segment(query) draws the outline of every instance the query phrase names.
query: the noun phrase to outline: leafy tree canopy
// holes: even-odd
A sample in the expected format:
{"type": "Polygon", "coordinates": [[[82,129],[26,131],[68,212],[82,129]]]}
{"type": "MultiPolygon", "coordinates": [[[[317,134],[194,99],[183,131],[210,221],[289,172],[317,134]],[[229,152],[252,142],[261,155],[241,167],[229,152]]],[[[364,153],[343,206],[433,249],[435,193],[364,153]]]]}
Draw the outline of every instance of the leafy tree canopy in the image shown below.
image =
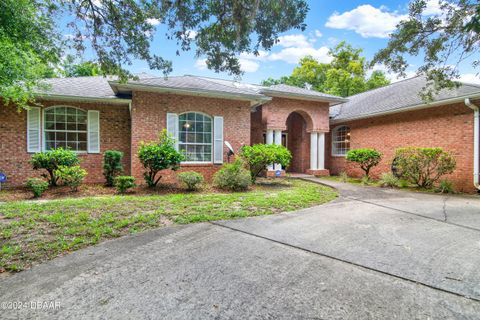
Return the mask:
{"type": "Polygon", "coordinates": [[[68,55],[64,60],[61,65],[61,69],[58,73],[59,76],[71,77],[94,76],[102,75],[101,68],[99,64],[93,61],[83,61],[77,62],[74,56],[68,55]]]}
{"type": "Polygon", "coordinates": [[[342,42],[330,50],[329,54],[332,58],[331,63],[320,63],[312,57],[307,56],[301,59],[298,66],[294,69],[291,75],[283,77],[277,80],[270,78],[262,82],[265,86],[282,83],[300,87],[304,87],[308,84],[314,90],[344,97],[359,93],[386,85],[390,83],[383,72],[379,71],[373,71],[370,77],[367,77],[368,65],[365,58],[362,55],[363,49],[355,48],[345,42],[342,42]]]}
{"type": "Polygon", "coordinates": [[[439,0],[442,13],[435,15],[426,15],[427,1],[423,0],[415,0],[410,3],[409,10],[409,17],[398,24],[397,29],[391,36],[387,46],[376,54],[373,63],[384,63],[390,70],[404,75],[406,70],[409,65],[407,60],[408,56],[423,56],[423,63],[418,67],[418,72],[426,75],[428,80],[433,84],[424,89],[424,98],[431,98],[433,93],[444,87],[452,87],[456,85],[453,80],[459,77],[458,65],[468,59],[472,59],[472,64],[475,69],[480,63],[479,57],[480,49],[480,5],[478,1],[458,0],[439,0]]]}
{"type": "Polygon", "coordinates": [[[195,56],[205,56],[208,67],[217,72],[224,71],[234,75],[242,74],[237,56],[243,52],[258,54],[260,49],[269,50],[278,40],[278,34],[291,29],[305,30],[304,21],[309,8],[305,0],[232,0],[214,1],[194,0],[188,1],[138,0],[1,0],[0,5],[0,93],[6,102],[14,102],[25,108],[33,97],[32,90],[50,67],[59,63],[62,50],[73,47],[80,56],[88,49],[93,53],[92,59],[98,63],[99,73],[118,75],[123,82],[133,76],[125,68],[135,59],[146,61],[151,69],[163,71],[166,75],[172,71],[172,63],[161,56],[161,48],[151,48],[157,24],[166,27],[165,37],[177,42],[177,54],[189,50],[195,45],[195,56]],[[67,26],[73,35],[67,39],[63,37],[54,22],[57,17],[70,19],[67,26]]]}

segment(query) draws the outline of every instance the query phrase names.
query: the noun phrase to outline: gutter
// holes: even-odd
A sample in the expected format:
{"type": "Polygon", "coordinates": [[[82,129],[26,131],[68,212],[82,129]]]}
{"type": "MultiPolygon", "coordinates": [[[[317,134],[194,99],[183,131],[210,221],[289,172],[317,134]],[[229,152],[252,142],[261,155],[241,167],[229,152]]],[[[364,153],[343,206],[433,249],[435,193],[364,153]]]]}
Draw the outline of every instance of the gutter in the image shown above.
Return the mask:
{"type": "Polygon", "coordinates": [[[479,168],[480,164],[479,162],[480,134],[479,127],[480,129],[480,112],[479,107],[474,104],[470,101],[470,98],[466,98],[464,102],[467,107],[471,108],[474,112],[474,185],[480,192],[480,177],[479,168]]]}
{"type": "Polygon", "coordinates": [[[103,103],[118,104],[127,105],[131,103],[132,99],[114,98],[115,97],[109,98],[88,97],[82,96],[65,95],[47,94],[35,94],[39,99],[48,100],[68,101],[87,102],[96,102],[103,103]]]}

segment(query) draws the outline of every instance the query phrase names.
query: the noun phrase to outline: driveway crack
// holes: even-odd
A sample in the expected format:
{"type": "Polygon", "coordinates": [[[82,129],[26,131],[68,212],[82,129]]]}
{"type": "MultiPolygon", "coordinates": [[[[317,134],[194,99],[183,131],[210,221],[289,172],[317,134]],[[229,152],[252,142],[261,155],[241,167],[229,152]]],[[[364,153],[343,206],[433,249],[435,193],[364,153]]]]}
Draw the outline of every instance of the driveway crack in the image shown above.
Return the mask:
{"type": "Polygon", "coordinates": [[[445,197],[443,203],[443,210],[444,218],[444,222],[447,222],[447,218],[449,218],[447,216],[446,203],[449,198],[447,197],[445,197]]]}

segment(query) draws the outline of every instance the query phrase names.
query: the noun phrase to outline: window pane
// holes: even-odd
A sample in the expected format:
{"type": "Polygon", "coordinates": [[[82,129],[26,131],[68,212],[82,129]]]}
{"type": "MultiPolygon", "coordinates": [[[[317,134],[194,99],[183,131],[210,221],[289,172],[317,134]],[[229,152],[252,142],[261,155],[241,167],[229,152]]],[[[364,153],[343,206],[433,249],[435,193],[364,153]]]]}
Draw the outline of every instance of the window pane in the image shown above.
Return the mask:
{"type": "Polygon", "coordinates": [[[86,143],[87,139],[87,134],[85,133],[78,133],[78,141],[85,141],[86,143]]]}
{"type": "Polygon", "coordinates": [[[62,141],[66,140],[66,136],[65,132],[57,132],[56,135],[56,140],[59,141],[57,140],[62,140],[62,141]]]}
{"type": "Polygon", "coordinates": [[[87,131],[87,127],[86,124],[78,124],[77,126],[77,130],[80,131],[87,131]]]}
{"type": "Polygon", "coordinates": [[[77,133],[69,132],[67,134],[67,141],[77,141],[77,133]]]}
{"type": "Polygon", "coordinates": [[[55,123],[53,122],[46,122],[45,125],[45,129],[47,130],[51,130],[55,129],[55,123]]]}
{"type": "Polygon", "coordinates": [[[69,130],[76,131],[77,127],[76,123],[67,123],[67,125],[66,129],[69,130]]]}
{"type": "Polygon", "coordinates": [[[86,151],[87,149],[87,143],[85,142],[79,142],[78,145],[78,151],[86,151]]]}
{"type": "Polygon", "coordinates": [[[66,126],[65,128],[65,123],[61,122],[57,122],[55,126],[55,129],[58,130],[65,130],[66,126]]]}

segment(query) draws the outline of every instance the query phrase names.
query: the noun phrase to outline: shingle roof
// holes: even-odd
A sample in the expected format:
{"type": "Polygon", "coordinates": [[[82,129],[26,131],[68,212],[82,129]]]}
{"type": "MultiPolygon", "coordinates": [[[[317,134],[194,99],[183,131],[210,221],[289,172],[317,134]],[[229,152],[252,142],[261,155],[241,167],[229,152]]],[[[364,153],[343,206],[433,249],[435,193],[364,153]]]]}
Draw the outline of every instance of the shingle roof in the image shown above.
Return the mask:
{"type": "MultiPolygon", "coordinates": [[[[427,82],[425,76],[418,76],[391,84],[386,86],[348,97],[348,101],[330,108],[330,117],[335,121],[369,117],[388,112],[400,111],[415,106],[425,104],[420,95],[422,89],[426,86],[427,82]]],[[[438,93],[433,96],[435,102],[476,94],[480,94],[480,86],[471,84],[462,83],[458,88],[452,89],[443,89],[438,93]]]]}
{"type": "Polygon", "coordinates": [[[177,89],[182,89],[194,91],[223,93],[242,96],[242,95],[249,96],[253,98],[266,98],[256,91],[244,88],[226,85],[226,84],[219,81],[212,81],[206,78],[187,75],[185,76],[178,76],[162,77],[143,79],[129,81],[127,85],[138,85],[155,87],[177,89]]]}
{"type": "Polygon", "coordinates": [[[108,82],[108,80],[112,80],[117,79],[114,77],[106,78],[102,76],[94,76],[90,77],[60,78],[45,79],[43,83],[47,84],[48,88],[40,88],[37,93],[46,94],[83,97],[98,98],[116,98],[115,94],[108,82]]]}
{"type": "Polygon", "coordinates": [[[273,85],[269,87],[264,87],[261,92],[264,93],[270,93],[289,94],[295,96],[300,96],[316,98],[324,99],[332,101],[346,101],[346,99],[337,96],[331,95],[316,91],[298,87],[288,85],[284,84],[279,84],[277,85],[273,85]]]}

